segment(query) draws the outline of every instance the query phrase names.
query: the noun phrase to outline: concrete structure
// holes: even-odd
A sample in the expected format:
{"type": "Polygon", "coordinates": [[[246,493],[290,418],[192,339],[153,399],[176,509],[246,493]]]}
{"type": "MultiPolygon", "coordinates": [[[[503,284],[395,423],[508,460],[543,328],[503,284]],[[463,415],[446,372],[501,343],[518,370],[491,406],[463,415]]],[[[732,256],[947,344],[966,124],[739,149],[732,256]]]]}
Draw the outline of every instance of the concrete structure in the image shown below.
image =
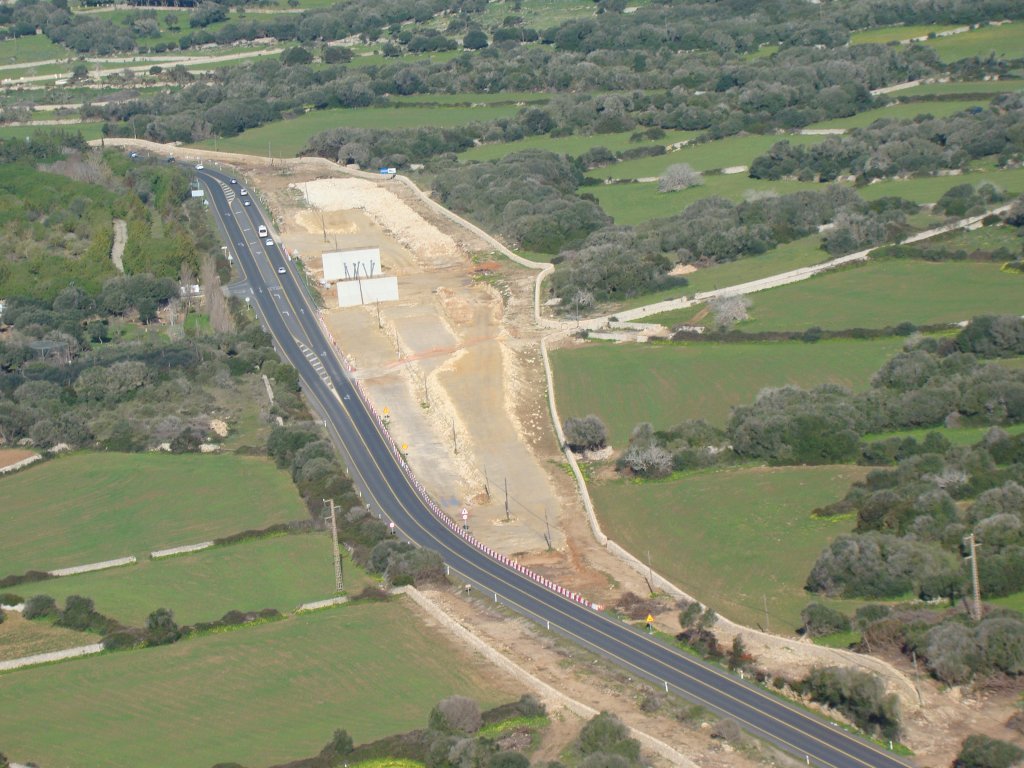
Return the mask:
{"type": "Polygon", "coordinates": [[[381,268],[380,251],[378,247],[360,249],[326,252],[322,255],[324,275],[323,279],[328,282],[358,278],[373,278],[381,275],[381,268]]]}
{"type": "Polygon", "coordinates": [[[380,301],[395,301],[399,299],[397,277],[392,276],[372,279],[345,280],[337,283],[338,302],[340,307],[356,306],[374,303],[380,301]]]}

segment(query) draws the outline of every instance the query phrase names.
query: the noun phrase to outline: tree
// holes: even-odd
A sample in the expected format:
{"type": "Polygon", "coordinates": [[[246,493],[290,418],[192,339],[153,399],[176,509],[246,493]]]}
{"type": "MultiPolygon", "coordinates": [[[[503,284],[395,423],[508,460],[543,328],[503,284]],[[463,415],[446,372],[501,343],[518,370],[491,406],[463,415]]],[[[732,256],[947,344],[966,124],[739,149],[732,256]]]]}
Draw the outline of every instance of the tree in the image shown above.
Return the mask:
{"type": "Polygon", "coordinates": [[[470,50],[478,50],[488,47],[488,39],[486,33],[478,27],[467,32],[463,39],[463,48],[470,50]]]}
{"type": "Polygon", "coordinates": [[[738,634],[734,636],[728,657],[728,666],[730,670],[734,670],[741,669],[748,666],[752,662],[752,658],[749,654],[741,635],[738,634]]]}
{"type": "Polygon", "coordinates": [[[702,174],[687,163],[679,163],[668,166],[659,178],[658,185],[659,192],[671,192],[685,189],[703,184],[702,174]]]}
{"type": "Polygon", "coordinates": [[[174,643],[180,638],[181,633],[173,617],[173,612],[165,608],[160,608],[148,615],[146,626],[147,633],[146,645],[155,646],[174,643]]]}
{"type": "Polygon", "coordinates": [[[307,65],[311,63],[313,59],[312,54],[306,49],[300,46],[287,48],[281,55],[281,63],[286,66],[307,65]]]}
{"type": "Polygon", "coordinates": [[[714,319],[716,327],[720,329],[728,329],[740,322],[748,319],[748,312],[751,302],[746,296],[739,295],[717,296],[709,302],[708,308],[714,319]]]}
{"type": "Polygon", "coordinates": [[[582,418],[572,417],[565,420],[563,427],[567,446],[573,450],[596,450],[605,447],[607,440],[607,429],[603,422],[598,416],[592,414],[582,418]]]}

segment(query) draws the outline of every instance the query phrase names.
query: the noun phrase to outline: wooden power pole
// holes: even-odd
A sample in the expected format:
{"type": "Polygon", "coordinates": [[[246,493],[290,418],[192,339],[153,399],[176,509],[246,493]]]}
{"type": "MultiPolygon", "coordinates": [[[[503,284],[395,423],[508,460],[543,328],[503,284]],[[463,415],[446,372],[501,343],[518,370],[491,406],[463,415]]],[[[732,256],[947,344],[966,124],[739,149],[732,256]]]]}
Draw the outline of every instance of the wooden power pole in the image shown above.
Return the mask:
{"type": "Polygon", "coordinates": [[[971,612],[972,618],[976,621],[980,621],[981,617],[981,607],[980,590],[977,559],[977,546],[974,532],[964,537],[964,541],[970,551],[968,557],[971,563],[972,586],[973,590],[971,608],[971,612]]]}
{"type": "Polygon", "coordinates": [[[336,519],[336,507],[333,499],[324,501],[329,504],[330,511],[329,515],[330,519],[332,544],[336,584],[336,591],[341,593],[344,589],[343,582],[343,574],[339,543],[338,542],[336,519]]]}

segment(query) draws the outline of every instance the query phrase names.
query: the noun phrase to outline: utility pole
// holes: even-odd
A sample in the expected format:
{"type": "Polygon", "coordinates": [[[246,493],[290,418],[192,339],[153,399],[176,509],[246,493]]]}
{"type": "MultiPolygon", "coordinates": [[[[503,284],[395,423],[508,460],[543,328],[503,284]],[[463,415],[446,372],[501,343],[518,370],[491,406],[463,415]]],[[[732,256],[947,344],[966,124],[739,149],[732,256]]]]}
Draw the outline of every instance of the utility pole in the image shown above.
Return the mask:
{"type": "Polygon", "coordinates": [[[331,535],[337,592],[342,592],[344,589],[342,564],[337,534],[336,515],[336,507],[333,499],[323,500],[330,507],[330,515],[331,535]]]}
{"type": "Polygon", "coordinates": [[[651,555],[649,548],[647,551],[647,559],[649,572],[648,581],[652,593],[654,592],[653,587],[653,571],[651,555]]]}
{"type": "Polygon", "coordinates": [[[485,493],[489,502],[490,498],[491,500],[491,496],[489,488],[489,481],[488,474],[486,468],[484,469],[485,479],[485,493]]]}
{"type": "Polygon", "coordinates": [[[980,621],[981,617],[981,605],[979,579],[977,561],[977,546],[974,532],[973,532],[964,537],[964,542],[969,549],[970,554],[968,556],[971,562],[971,569],[973,593],[973,597],[971,607],[971,612],[972,618],[976,621],[980,621]]]}
{"type": "Polygon", "coordinates": [[[546,533],[545,537],[547,545],[549,551],[553,549],[552,542],[549,520],[548,508],[546,503],[544,508],[545,516],[546,533]]]}
{"type": "Polygon", "coordinates": [[[380,310],[380,304],[379,299],[376,302],[378,328],[382,330],[382,322],[380,310]]]}
{"type": "Polygon", "coordinates": [[[763,595],[763,599],[765,618],[765,631],[770,633],[770,622],[766,595],[763,595]]]}
{"type": "Polygon", "coordinates": [[[458,451],[457,434],[455,420],[453,416],[452,421],[452,432],[453,438],[454,454],[457,455],[458,451]]]}
{"type": "Polygon", "coordinates": [[[508,492],[507,481],[507,477],[505,477],[504,482],[505,500],[504,507],[505,505],[506,522],[510,521],[509,506],[508,492]]]}
{"type": "Polygon", "coordinates": [[[915,689],[919,702],[919,706],[923,706],[923,699],[919,687],[918,664],[917,665],[916,651],[912,651],[912,660],[914,672],[915,684],[915,689]]]}

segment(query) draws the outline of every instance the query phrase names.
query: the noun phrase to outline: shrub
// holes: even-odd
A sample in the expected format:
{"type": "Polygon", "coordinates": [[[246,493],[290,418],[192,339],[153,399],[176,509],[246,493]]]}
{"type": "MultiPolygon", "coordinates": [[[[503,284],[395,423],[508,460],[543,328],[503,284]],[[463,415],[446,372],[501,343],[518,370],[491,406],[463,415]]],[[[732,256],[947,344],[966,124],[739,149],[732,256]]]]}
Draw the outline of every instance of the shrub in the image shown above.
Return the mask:
{"type": "Polygon", "coordinates": [[[444,699],[437,704],[430,713],[429,722],[430,729],[444,733],[452,733],[471,734],[476,732],[482,725],[481,713],[477,702],[470,698],[456,695],[444,699]]]}
{"type": "Polygon", "coordinates": [[[512,751],[504,751],[493,754],[488,763],[488,768],[529,768],[530,764],[528,758],[524,755],[518,752],[512,751]]]}
{"type": "Polygon", "coordinates": [[[24,600],[19,594],[9,593],[0,593],[0,606],[6,605],[7,606],[13,606],[22,604],[24,600]]]}
{"type": "Polygon", "coordinates": [[[813,668],[803,683],[803,689],[813,700],[839,710],[849,717],[860,728],[871,735],[877,733],[889,739],[898,737],[900,725],[897,697],[893,694],[886,695],[880,679],[868,673],[839,667],[813,668]]]}
{"type": "Polygon", "coordinates": [[[849,618],[840,612],[819,603],[809,603],[800,614],[803,624],[804,632],[811,637],[819,637],[840,632],[849,631],[851,627],[849,618]]]}
{"type": "Polygon", "coordinates": [[[36,595],[29,598],[26,602],[22,614],[24,618],[31,620],[39,618],[47,618],[57,616],[59,612],[54,599],[48,595],[36,595]]]}
{"type": "Polygon", "coordinates": [[[181,633],[173,618],[173,612],[164,608],[159,608],[148,616],[146,628],[146,646],[154,646],[174,643],[181,637],[181,633]]]}
{"type": "Polygon", "coordinates": [[[736,721],[729,718],[724,718],[715,722],[711,729],[710,733],[711,737],[734,743],[740,739],[741,735],[741,730],[736,721]]]}
{"type": "Polygon", "coordinates": [[[602,712],[593,718],[582,728],[576,743],[580,753],[585,756],[601,753],[618,756],[634,762],[639,759],[640,749],[639,742],[629,736],[627,727],[615,715],[608,712],[602,712]]]}
{"type": "Polygon", "coordinates": [[[1010,743],[992,738],[984,735],[976,734],[966,738],[962,744],[961,750],[954,763],[954,768],[1010,768],[1024,757],[1024,750],[1010,743]]]}
{"type": "Polygon", "coordinates": [[[146,632],[140,628],[120,628],[103,636],[102,642],[104,649],[110,651],[131,649],[140,647],[146,643],[146,632]]]}

